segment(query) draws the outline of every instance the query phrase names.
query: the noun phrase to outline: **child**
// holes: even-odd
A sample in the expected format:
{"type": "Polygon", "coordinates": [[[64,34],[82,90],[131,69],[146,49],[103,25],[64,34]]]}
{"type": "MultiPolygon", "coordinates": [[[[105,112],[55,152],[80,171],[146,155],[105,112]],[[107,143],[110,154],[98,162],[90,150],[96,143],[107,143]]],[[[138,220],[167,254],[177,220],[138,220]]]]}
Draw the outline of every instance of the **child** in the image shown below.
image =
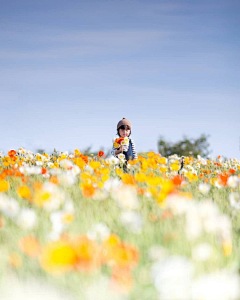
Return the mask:
{"type": "MultiPolygon", "coordinates": [[[[118,154],[122,153],[125,155],[126,161],[133,160],[138,158],[134,141],[131,139],[129,139],[129,143],[130,144],[121,146],[118,148],[116,148],[113,146],[111,153],[113,156],[117,156],[118,154]]],[[[125,118],[124,118],[118,122],[117,127],[117,132],[118,136],[123,138],[128,137],[131,135],[131,123],[125,118]]]]}

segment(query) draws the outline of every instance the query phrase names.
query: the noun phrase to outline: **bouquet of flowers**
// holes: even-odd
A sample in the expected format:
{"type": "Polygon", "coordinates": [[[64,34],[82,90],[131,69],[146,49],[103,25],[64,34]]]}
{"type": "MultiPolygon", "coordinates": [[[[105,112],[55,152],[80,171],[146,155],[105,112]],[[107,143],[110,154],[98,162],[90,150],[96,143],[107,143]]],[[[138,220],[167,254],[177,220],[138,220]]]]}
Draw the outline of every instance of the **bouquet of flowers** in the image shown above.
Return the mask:
{"type": "Polygon", "coordinates": [[[113,140],[113,144],[114,148],[118,149],[120,146],[126,146],[123,148],[127,148],[129,144],[129,140],[128,137],[123,138],[121,137],[119,138],[115,138],[117,139],[113,140]]]}

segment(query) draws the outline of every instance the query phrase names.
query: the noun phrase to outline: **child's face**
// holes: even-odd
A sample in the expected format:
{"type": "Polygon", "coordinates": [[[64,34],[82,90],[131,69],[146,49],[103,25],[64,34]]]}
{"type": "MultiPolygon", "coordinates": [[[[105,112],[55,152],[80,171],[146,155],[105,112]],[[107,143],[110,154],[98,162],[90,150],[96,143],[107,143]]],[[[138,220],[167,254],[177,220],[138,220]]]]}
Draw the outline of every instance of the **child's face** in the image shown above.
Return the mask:
{"type": "Polygon", "coordinates": [[[119,133],[122,138],[128,137],[129,136],[131,131],[129,127],[128,126],[124,126],[124,125],[120,127],[119,132],[119,133]]]}

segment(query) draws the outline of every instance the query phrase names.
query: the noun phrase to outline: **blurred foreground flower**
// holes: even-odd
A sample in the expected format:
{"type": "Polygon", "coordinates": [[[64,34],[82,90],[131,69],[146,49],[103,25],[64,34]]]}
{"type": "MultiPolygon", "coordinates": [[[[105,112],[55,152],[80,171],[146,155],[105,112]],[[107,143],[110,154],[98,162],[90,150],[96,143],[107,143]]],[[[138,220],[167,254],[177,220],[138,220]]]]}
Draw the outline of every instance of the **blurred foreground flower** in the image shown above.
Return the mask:
{"type": "Polygon", "coordinates": [[[57,289],[52,287],[48,284],[42,281],[37,277],[34,281],[33,279],[26,281],[21,281],[15,277],[11,276],[12,277],[6,275],[4,285],[0,285],[0,290],[1,300],[58,300],[77,300],[67,293],[62,290],[57,289]]]}
{"type": "Polygon", "coordinates": [[[186,300],[191,299],[191,291],[192,277],[194,269],[192,263],[187,258],[179,256],[171,256],[153,264],[152,271],[152,276],[154,283],[155,287],[159,294],[159,299],[170,300],[186,300]]]}
{"type": "Polygon", "coordinates": [[[90,241],[86,236],[76,237],[76,238],[72,240],[61,240],[48,244],[43,250],[41,257],[41,265],[43,269],[52,274],[56,275],[74,270],[84,271],[89,272],[93,271],[100,267],[101,262],[100,255],[100,248],[94,241],[90,241]]]}

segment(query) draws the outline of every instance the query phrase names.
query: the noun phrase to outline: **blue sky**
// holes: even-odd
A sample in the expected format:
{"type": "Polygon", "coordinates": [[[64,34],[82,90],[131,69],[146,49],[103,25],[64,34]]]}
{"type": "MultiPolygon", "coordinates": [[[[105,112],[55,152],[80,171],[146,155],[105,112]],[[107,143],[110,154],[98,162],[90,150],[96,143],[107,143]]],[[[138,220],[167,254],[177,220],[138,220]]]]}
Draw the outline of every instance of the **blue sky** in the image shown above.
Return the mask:
{"type": "Polygon", "coordinates": [[[211,156],[221,155],[240,159],[240,90],[239,86],[240,74],[240,23],[239,19],[240,5],[239,1],[226,1],[135,0],[33,1],[1,1],[0,22],[0,108],[1,114],[0,151],[23,146],[30,149],[43,148],[50,152],[55,148],[62,151],[78,148],[83,150],[90,146],[96,151],[102,146],[106,149],[111,148],[117,122],[124,116],[132,122],[132,136],[135,140],[138,151],[157,150],[157,141],[160,135],[173,142],[177,141],[185,135],[196,138],[202,133],[210,134],[211,156]]]}

